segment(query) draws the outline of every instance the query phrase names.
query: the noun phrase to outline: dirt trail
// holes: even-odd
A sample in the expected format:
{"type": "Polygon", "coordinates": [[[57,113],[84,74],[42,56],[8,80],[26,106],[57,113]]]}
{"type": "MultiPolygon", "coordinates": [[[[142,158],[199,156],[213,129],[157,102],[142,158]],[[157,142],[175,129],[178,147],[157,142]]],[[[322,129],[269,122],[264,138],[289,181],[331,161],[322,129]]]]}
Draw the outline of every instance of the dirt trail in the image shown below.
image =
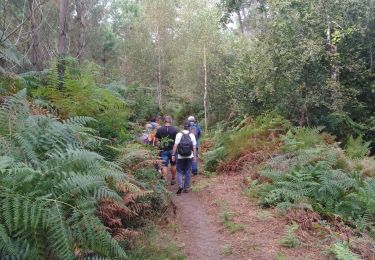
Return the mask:
{"type": "Polygon", "coordinates": [[[223,175],[208,179],[201,176],[193,178],[192,187],[199,187],[198,191],[188,193],[184,193],[179,196],[175,194],[178,185],[169,188],[173,194],[172,199],[177,209],[177,216],[173,221],[178,228],[173,237],[175,241],[184,249],[184,253],[189,260],[210,259],[262,260],[285,259],[299,260],[306,259],[330,259],[324,255],[323,246],[316,238],[307,238],[300,247],[292,249],[282,247],[279,242],[285,233],[286,228],[288,224],[285,218],[276,215],[273,209],[264,210],[259,207],[256,200],[251,200],[243,194],[240,185],[242,176],[227,176],[223,175]],[[243,225],[243,229],[233,232],[224,226],[220,216],[224,209],[220,204],[227,205],[226,211],[231,213],[230,222],[243,225]]]}
{"type": "MultiPolygon", "coordinates": [[[[207,214],[202,204],[195,193],[190,192],[188,193],[182,193],[180,196],[174,195],[172,199],[177,208],[177,222],[182,226],[183,238],[185,253],[188,259],[196,260],[203,259],[223,259],[220,253],[222,249],[222,245],[223,239],[218,231],[218,227],[214,225],[214,221],[211,216],[207,214]]],[[[170,191],[175,193],[176,185],[170,188],[170,191]]]]}

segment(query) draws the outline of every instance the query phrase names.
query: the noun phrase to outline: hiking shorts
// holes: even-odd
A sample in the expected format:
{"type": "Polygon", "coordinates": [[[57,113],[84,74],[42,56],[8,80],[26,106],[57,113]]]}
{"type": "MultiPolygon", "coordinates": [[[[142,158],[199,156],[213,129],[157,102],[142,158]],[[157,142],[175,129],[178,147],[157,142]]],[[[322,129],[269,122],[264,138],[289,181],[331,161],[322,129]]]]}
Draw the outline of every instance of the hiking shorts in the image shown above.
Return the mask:
{"type": "Polygon", "coordinates": [[[162,160],[162,163],[164,167],[168,167],[170,162],[171,166],[174,166],[176,162],[173,162],[172,159],[172,150],[167,150],[169,151],[162,151],[160,152],[160,156],[162,160]]]}

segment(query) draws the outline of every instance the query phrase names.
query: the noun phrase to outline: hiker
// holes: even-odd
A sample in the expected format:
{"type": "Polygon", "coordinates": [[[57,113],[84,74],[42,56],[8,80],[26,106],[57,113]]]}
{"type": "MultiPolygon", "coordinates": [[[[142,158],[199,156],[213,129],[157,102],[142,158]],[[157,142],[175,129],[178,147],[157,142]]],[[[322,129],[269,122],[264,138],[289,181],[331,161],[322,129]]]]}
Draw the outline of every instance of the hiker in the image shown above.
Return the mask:
{"type": "Polygon", "coordinates": [[[201,129],[199,125],[197,124],[194,116],[189,116],[188,119],[190,125],[190,129],[189,127],[190,132],[194,134],[196,141],[196,160],[193,161],[192,168],[192,173],[195,177],[198,173],[198,155],[199,141],[198,141],[201,135],[201,129]]]}
{"type": "Polygon", "coordinates": [[[194,134],[189,131],[190,127],[189,121],[184,121],[184,130],[176,135],[175,143],[173,147],[172,156],[172,160],[175,161],[177,160],[178,188],[177,194],[179,195],[184,190],[185,194],[189,191],[190,185],[190,176],[193,162],[196,161],[196,147],[197,143],[194,134]],[[183,183],[183,177],[185,174],[185,179],[183,183]]]}
{"type": "Polygon", "coordinates": [[[142,144],[149,144],[149,138],[152,131],[152,125],[148,123],[148,124],[145,125],[145,127],[144,132],[140,135],[139,139],[142,144]]]}
{"type": "Polygon", "coordinates": [[[156,134],[157,130],[160,126],[159,122],[157,122],[161,120],[157,120],[154,116],[154,118],[152,118],[149,124],[150,124],[151,128],[151,132],[149,133],[148,140],[148,144],[155,147],[157,145],[156,138],[156,134]]]}
{"type": "Polygon", "coordinates": [[[176,136],[178,132],[178,129],[172,126],[172,118],[169,116],[164,116],[164,125],[157,129],[156,135],[155,135],[157,143],[159,144],[159,148],[161,149],[160,156],[162,160],[162,173],[165,178],[168,173],[168,167],[171,163],[171,175],[172,173],[171,185],[175,185],[176,169],[175,161],[172,161],[172,151],[176,136]]]}
{"type": "Polygon", "coordinates": [[[160,126],[161,120],[161,116],[157,115],[157,116],[151,118],[150,123],[153,127],[154,129],[158,129],[160,126]]]}

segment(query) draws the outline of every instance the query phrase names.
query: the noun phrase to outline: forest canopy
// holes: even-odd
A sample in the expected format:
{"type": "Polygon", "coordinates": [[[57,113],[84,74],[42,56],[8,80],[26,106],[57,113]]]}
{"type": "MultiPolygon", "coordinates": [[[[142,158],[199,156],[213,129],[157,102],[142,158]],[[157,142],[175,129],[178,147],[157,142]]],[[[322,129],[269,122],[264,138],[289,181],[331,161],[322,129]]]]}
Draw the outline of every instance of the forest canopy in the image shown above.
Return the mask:
{"type": "Polygon", "coordinates": [[[20,88],[48,85],[42,75],[53,68],[53,60],[57,61],[59,76],[63,74],[63,65],[73,58],[86,73],[91,73],[96,85],[132,96],[145,108],[136,111],[140,113],[157,111],[173,113],[178,116],[188,112],[198,113],[201,120],[209,126],[227,117],[230,112],[240,115],[256,116],[268,111],[276,111],[298,125],[305,126],[321,125],[345,142],[350,135],[359,136],[371,141],[374,136],[374,54],[375,34],[374,1],[345,0],[341,1],[274,0],[255,0],[188,1],[165,0],[157,1],[113,0],[102,1],[92,0],[60,1],[26,0],[4,0],[1,6],[0,41],[0,66],[2,75],[3,89],[14,77],[12,73],[16,73],[20,88]],[[148,101],[149,94],[155,98],[148,101]]]}

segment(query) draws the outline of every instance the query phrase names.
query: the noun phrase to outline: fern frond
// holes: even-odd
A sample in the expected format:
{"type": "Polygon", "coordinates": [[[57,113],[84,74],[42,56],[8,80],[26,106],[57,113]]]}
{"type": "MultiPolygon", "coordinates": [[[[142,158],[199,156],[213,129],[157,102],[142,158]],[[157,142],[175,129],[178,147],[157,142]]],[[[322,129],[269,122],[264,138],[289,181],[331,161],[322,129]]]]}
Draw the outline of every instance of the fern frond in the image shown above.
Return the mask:
{"type": "Polygon", "coordinates": [[[362,259],[356,254],[350,251],[349,246],[346,244],[341,243],[337,242],[339,243],[335,243],[331,249],[332,253],[334,253],[337,259],[340,260],[358,260],[362,259]]]}

